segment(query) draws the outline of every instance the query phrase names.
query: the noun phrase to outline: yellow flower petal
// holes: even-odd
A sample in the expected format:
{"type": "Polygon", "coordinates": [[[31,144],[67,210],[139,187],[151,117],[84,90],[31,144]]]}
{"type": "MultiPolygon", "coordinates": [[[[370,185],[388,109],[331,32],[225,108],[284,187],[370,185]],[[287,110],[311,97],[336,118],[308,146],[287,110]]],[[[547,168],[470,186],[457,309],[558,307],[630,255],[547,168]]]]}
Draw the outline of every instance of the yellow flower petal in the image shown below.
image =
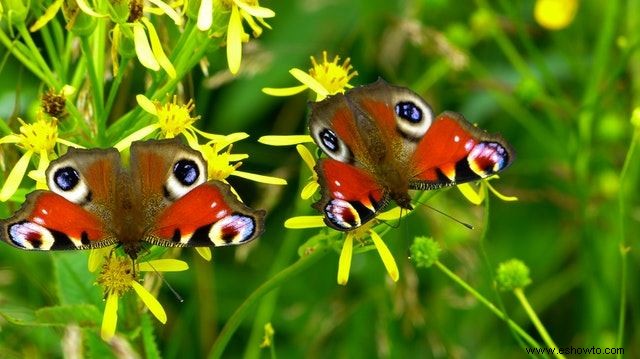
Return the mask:
{"type": "Polygon", "coordinates": [[[162,306],[152,294],[147,291],[144,287],[137,282],[132,280],[131,285],[141,299],[149,309],[152,314],[162,323],[165,324],[167,320],[167,316],[162,306]]]}
{"type": "Polygon", "coordinates": [[[390,210],[383,212],[378,215],[377,214],[377,219],[382,220],[388,221],[391,220],[397,220],[402,217],[400,216],[406,215],[409,211],[400,207],[395,207],[390,210]]]}
{"type": "Polygon", "coordinates": [[[106,247],[98,248],[90,250],[88,261],[88,269],[90,272],[94,272],[100,267],[104,260],[109,254],[109,253],[113,248],[111,245],[106,247]]]}
{"type": "Polygon", "coordinates": [[[268,95],[282,97],[295,95],[302,92],[309,87],[306,85],[300,85],[298,86],[282,88],[270,88],[268,87],[262,88],[262,92],[268,95]]]}
{"type": "Polygon", "coordinates": [[[286,220],[284,224],[285,227],[291,229],[315,228],[324,227],[326,226],[323,219],[323,216],[296,216],[298,217],[293,217],[286,220]]]}
{"type": "Polygon", "coordinates": [[[139,263],[138,268],[139,271],[146,271],[169,272],[174,272],[187,270],[189,267],[187,263],[183,261],[175,259],[157,259],[139,263]]]}
{"type": "Polygon", "coordinates": [[[267,136],[263,136],[258,139],[258,142],[268,145],[277,146],[286,146],[299,144],[304,143],[313,142],[312,136],[306,135],[284,135],[280,136],[276,135],[269,135],[267,136]]]}
{"type": "Polygon", "coordinates": [[[36,189],[47,189],[48,187],[45,172],[49,165],[50,161],[47,154],[46,150],[41,150],[39,157],[38,166],[36,170],[31,172],[35,172],[36,178],[31,177],[36,181],[36,189]]]}
{"type": "Polygon", "coordinates": [[[150,134],[159,128],[159,124],[153,124],[144,127],[134,132],[128,136],[121,140],[116,144],[114,146],[120,153],[130,146],[132,142],[142,139],[150,134]]]}
{"type": "Polygon", "coordinates": [[[4,202],[8,200],[17,190],[21,183],[29,163],[34,151],[30,150],[25,152],[15,165],[9,174],[0,192],[0,202],[4,202]]]}
{"type": "Polygon", "coordinates": [[[22,141],[22,138],[19,136],[14,134],[10,134],[0,138],[0,144],[14,143],[18,143],[22,141]]]}
{"type": "Polygon", "coordinates": [[[150,3],[152,3],[157,6],[168,16],[173,20],[175,24],[179,26],[182,25],[183,21],[181,16],[169,5],[162,1],[158,0],[149,0],[150,3]]]}
{"type": "Polygon", "coordinates": [[[315,181],[311,181],[305,185],[301,192],[301,198],[305,200],[309,199],[317,190],[319,188],[319,184],[315,181]]]}
{"type": "Polygon", "coordinates": [[[73,142],[59,138],[55,141],[66,146],[70,147],[81,148],[85,148],[84,146],[77,144],[73,142]]]}
{"type": "Polygon", "coordinates": [[[242,54],[242,38],[243,32],[240,14],[236,6],[232,6],[232,8],[227,31],[227,58],[229,70],[234,75],[238,73],[240,67],[242,54]]]}
{"type": "Polygon", "coordinates": [[[297,68],[293,68],[288,72],[299,81],[306,85],[312,90],[318,94],[325,97],[329,95],[329,91],[319,82],[309,74],[297,68]]]}
{"type": "Polygon", "coordinates": [[[197,28],[201,31],[205,31],[209,30],[212,24],[213,12],[213,0],[202,0],[198,11],[197,24],[197,28]]]}
{"type": "Polygon", "coordinates": [[[311,171],[314,171],[315,164],[315,160],[313,156],[306,146],[299,144],[297,146],[296,144],[296,149],[299,154],[308,167],[311,171]]]}
{"type": "Polygon", "coordinates": [[[287,181],[281,178],[275,177],[256,174],[246,172],[237,170],[235,170],[231,175],[243,178],[262,183],[270,184],[275,185],[286,185],[287,181]]]}
{"type": "Polygon", "coordinates": [[[85,0],[76,0],[76,2],[78,6],[84,13],[93,17],[103,17],[108,16],[105,14],[101,14],[96,12],[89,6],[85,0]]]}
{"type": "Polygon", "coordinates": [[[101,328],[101,336],[103,340],[108,341],[114,336],[117,323],[118,300],[118,296],[112,293],[108,295],[105,306],[101,328]]]}
{"type": "Polygon", "coordinates": [[[140,62],[143,66],[155,71],[159,71],[160,66],[154,55],[148,40],[142,24],[136,22],[132,24],[134,35],[134,41],[136,54],[140,62]]]}
{"type": "Polygon", "coordinates": [[[488,182],[485,182],[486,185],[493,194],[497,196],[500,200],[507,201],[517,201],[518,199],[518,197],[514,196],[507,196],[500,193],[487,181],[488,182]]]}
{"type": "Polygon", "coordinates": [[[233,0],[234,3],[243,10],[252,16],[263,18],[270,18],[275,16],[275,12],[270,9],[258,6],[251,6],[247,4],[241,0],[233,0]]]}
{"type": "Polygon", "coordinates": [[[197,252],[201,257],[207,261],[211,261],[212,257],[212,253],[209,247],[196,247],[196,250],[197,252]]]}
{"type": "Polygon", "coordinates": [[[40,17],[37,20],[29,29],[29,31],[33,32],[37,31],[49,22],[56,15],[60,8],[64,0],[57,0],[50,5],[46,10],[44,14],[40,17]]]}
{"type": "Polygon", "coordinates": [[[393,281],[397,282],[399,278],[399,271],[397,265],[393,256],[388,248],[384,242],[378,234],[375,231],[371,230],[369,232],[375,246],[378,252],[389,275],[393,281]]]}
{"type": "Polygon", "coordinates": [[[541,26],[550,30],[559,30],[568,26],[573,20],[577,10],[578,4],[577,0],[539,0],[535,2],[534,11],[534,18],[541,26]]]}
{"type": "Polygon", "coordinates": [[[352,257],[353,247],[353,237],[351,234],[347,234],[341,252],[339,259],[338,272],[337,277],[337,281],[339,285],[346,285],[348,281],[349,277],[352,257]]]}
{"type": "Polygon", "coordinates": [[[141,20],[146,26],[149,33],[149,38],[151,42],[152,51],[156,59],[161,67],[166,71],[170,78],[176,78],[176,71],[174,67],[166,55],[162,47],[161,43],[154,26],[147,18],[143,17],[142,16],[141,20]]]}
{"type": "Polygon", "coordinates": [[[139,95],[136,95],[136,100],[139,105],[147,112],[156,116],[158,115],[158,112],[155,104],[149,99],[145,96],[141,94],[137,94],[139,95]]]}
{"type": "Polygon", "coordinates": [[[473,204],[477,205],[481,204],[484,199],[484,191],[476,192],[473,188],[469,183],[464,183],[466,184],[461,184],[457,186],[457,187],[464,196],[473,204]]]}

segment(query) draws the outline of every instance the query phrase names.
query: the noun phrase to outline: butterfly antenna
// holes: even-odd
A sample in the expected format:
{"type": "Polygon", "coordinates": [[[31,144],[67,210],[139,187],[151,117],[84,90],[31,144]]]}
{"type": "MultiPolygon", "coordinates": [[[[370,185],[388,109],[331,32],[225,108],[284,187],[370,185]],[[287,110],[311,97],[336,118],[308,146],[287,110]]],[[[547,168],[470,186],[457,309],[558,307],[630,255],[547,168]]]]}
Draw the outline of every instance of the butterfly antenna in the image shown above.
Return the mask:
{"type": "Polygon", "coordinates": [[[471,230],[475,228],[470,224],[464,222],[448,214],[429,205],[425,203],[420,202],[416,202],[452,220],[458,223],[471,230]]]}
{"type": "Polygon", "coordinates": [[[169,283],[160,272],[157,271],[153,265],[149,262],[146,262],[161,279],[163,282],[169,289],[174,295],[179,302],[183,304],[184,300],[182,297],[169,283]]]}

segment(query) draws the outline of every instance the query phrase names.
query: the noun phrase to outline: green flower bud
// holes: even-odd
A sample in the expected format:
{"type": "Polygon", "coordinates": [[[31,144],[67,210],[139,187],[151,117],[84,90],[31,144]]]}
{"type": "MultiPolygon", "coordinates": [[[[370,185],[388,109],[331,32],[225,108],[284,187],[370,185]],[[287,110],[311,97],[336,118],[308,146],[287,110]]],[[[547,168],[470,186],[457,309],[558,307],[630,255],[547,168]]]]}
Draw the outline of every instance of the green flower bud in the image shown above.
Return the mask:
{"type": "Polygon", "coordinates": [[[24,23],[27,17],[28,13],[29,7],[25,5],[23,0],[3,0],[0,4],[0,16],[5,15],[10,26],[15,24],[24,23]],[[3,11],[7,14],[2,14],[2,9],[6,9],[3,11]]]}
{"type": "Polygon", "coordinates": [[[440,253],[442,251],[438,243],[430,237],[421,236],[415,238],[413,243],[410,248],[411,257],[416,264],[417,267],[423,267],[427,268],[431,266],[438,261],[440,253]]]}
{"type": "Polygon", "coordinates": [[[496,281],[499,289],[505,291],[511,291],[517,288],[523,288],[530,284],[531,282],[529,275],[529,268],[521,261],[517,259],[511,259],[511,260],[501,263],[498,268],[496,281]]]}

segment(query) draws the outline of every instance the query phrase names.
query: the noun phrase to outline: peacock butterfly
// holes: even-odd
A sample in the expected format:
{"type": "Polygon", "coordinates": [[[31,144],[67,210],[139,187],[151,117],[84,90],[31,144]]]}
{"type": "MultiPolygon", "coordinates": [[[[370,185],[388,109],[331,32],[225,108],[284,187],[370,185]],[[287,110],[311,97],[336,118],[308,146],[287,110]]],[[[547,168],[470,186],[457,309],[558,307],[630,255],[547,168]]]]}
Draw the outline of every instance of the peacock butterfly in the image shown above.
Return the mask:
{"type": "Polygon", "coordinates": [[[340,231],[350,231],[371,220],[392,199],[402,208],[412,209],[409,189],[420,190],[430,190],[485,178],[509,167],[514,157],[514,152],[509,144],[499,135],[491,135],[467,122],[461,114],[447,111],[435,117],[431,108],[419,95],[406,88],[390,85],[381,79],[374,83],[352,89],[343,94],[338,94],[310,105],[309,125],[311,134],[315,142],[329,158],[318,160],[315,168],[322,191],[322,197],[313,207],[324,213],[324,220],[327,225],[340,231]]]}
{"type": "Polygon", "coordinates": [[[225,246],[247,243],[263,233],[265,211],[251,209],[238,200],[228,184],[213,180],[207,182],[207,166],[201,154],[175,140],[150,140],[131,144],[129,167],[123,167],[117,149],[70,149],[65,155],[52,162],[46,172],[49,191],[38,190],[30,193],[21,208],[10,218],[0,221],[0,238],[14,247],[27,250],[63,250],[96,248],[115,244],[121,246],[126,254],[135,259],[146,243],[169,247],[225,246]]]}

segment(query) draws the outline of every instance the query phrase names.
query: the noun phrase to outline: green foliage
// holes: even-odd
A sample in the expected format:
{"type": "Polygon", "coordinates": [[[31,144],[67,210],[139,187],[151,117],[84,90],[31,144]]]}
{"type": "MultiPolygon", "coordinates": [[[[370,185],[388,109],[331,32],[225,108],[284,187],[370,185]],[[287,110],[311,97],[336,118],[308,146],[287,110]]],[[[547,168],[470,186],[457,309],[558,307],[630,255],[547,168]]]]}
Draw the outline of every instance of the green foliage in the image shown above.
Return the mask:
{"type": "MultiPolygon", "coordinates": [[[[140,279],[168,314],[167,324],[159,324],[132,290],[119,299],[117,336],[108,344],[100,336],[105,294],[88,268],[86,252],[27,253],[2,244],[0,255],[0,357],[60,357],[73,329],[81,335],[74,347],[90,359],[136,353],[144,357],[434,357],[526,357],[526,347],[624,347],[626,357],[640,357],[640,325],[636,319],[640,257],[637,252],[640,223],[640,3],[636,1],[560,1],[578,5],[575,14],[561,30],[546,29],[533,17],[537,1],[330,1],[261,1],[260,5],[276,12],[258,38],[246,21],[240,72],[230,74],[227,53],[231,1],[215,1],[211,28],[201,32],[196,25],[200,1],[189,1],[180,26],[169,16],[144,13],[154,26],[177,77],[164,67],[152,71],[137,56],[127,3],[102,0],[85,1],[103,17],[94,17],[81,10],[74,21],[60,11],[36,32],[29,31],[51,3],[0,0],[0,138],[19,133],[22,125],[53,119],[41,110],[44,92],[62,93],[68,84],[76,91],[66,95],[66,113],[55,120],[59,137],[87,147],[110,147],[139,130],[156,123],[158,118],[140,107],[136,94],[165,105],[176,95],[179,103],[194,99],[197,129],[213,133],[248,132],[250,139],[234,143],[233,153],[247,153],[240,170],[286,178],[288,186],[258,184],[233,176],[227,178],[248,205],[268,210],[266,233],[250,246],[214,249],[212,262],[206,262],[192,250],[152,249],[139,259],[179,258],[189,262],[190,271],[161,274],[185,301],[181,303],[152,271],[140,279]],[[290,97],[271,97],[261,88],[298,86],[289,69],[309,70],[309,55],[320,61],[323,51],[349,59],[359,75],[349,81],[355,86],[374,82],[378,77],[421,93],[437,113],[452,109],[492,133],[500,133],[518,152],[513,166],[490,183],[494,189],[519,201],[501,201],[485,183],[471,188],[484,195],[483,207],[468,203],[456,188],[414,194],[415,202],[426,203],[476,227],[473,231],[421,206],[402,219],[373,227],[389,248],[399,268],[400,280],[392,282],[366,231],[355,236],[348,284],[340,287],[335,281],[344,235],[328,229],[290,229],[282,225],[291,217],[317,215],[310,205],[319,195],[302,201],[300,191],[313,177],[292,146],[267,146],[256,141],[262,135],[305,135],[307,102],[317,99],[312,91],[290,97]],[[267,322],[272,324],[274,346],[261,348],[267,322]],[[120,45],[112,48],[116,23],[121,31],[120,45]],[[495,283],[511,292],[498,292],[495,283]],[[504,262],[517,256],[522,262],[504,262]]],[[[0,218],[11,216],[37,184],[30,171],[40,168],[40,152],[35,151],[16,190],[0,206],[0,218]]],[[[0,188],[28,147],[0,143],[0,188]]],[[[67,146],[58,142],[48,152],[49,161],[64,153],[67,146]]],[[[148,137],[165,137],[159,129],[148,137]]]]}

